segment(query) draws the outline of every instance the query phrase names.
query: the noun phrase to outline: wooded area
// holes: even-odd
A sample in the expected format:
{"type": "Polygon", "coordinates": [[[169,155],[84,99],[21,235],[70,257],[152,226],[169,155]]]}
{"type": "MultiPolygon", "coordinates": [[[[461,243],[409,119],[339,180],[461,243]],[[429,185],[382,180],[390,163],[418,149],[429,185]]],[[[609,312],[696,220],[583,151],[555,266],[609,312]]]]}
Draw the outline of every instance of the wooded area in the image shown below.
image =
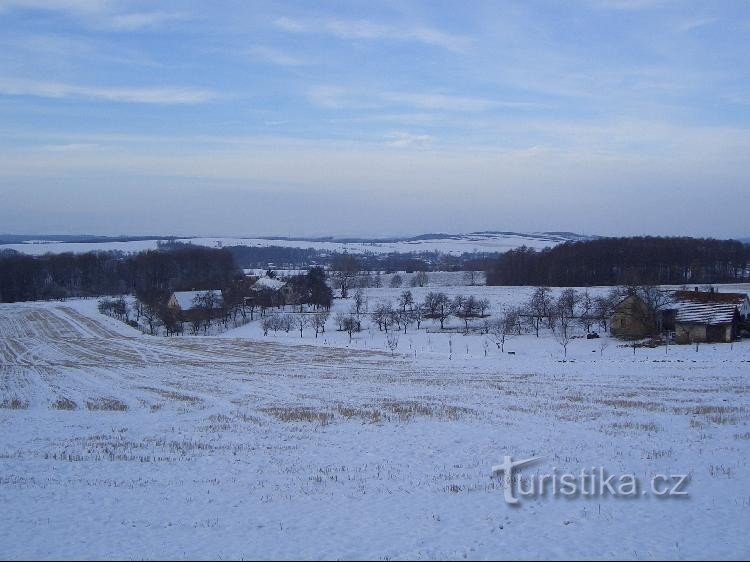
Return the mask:
{"type": "Polygon", "coordinates": [[[127,256],[119,252],[94,252],[79,254],[68,253],[31,256],[9,251],[0,253],[0,302],[9,302],[54,299],[78,296],[93,296],[158,292],[165,293],[176,290],[200,290],[226,286],[230,280],[241,274],[228,251],[189,245],[176,245],[166,249],[153,250],[127,256]]]}
{"type": "Polygon", "coordinates": [[[487,285],[533,285],[566,286],[666,284],[721,283],[747,281],[750,276],[750,246],[736,240],[701,239],[686,237],[630,237],[626,238],[607,238],[567,243],[539,251],[526,247],[515,249],[499,256],[487,270],[487,285]]]}

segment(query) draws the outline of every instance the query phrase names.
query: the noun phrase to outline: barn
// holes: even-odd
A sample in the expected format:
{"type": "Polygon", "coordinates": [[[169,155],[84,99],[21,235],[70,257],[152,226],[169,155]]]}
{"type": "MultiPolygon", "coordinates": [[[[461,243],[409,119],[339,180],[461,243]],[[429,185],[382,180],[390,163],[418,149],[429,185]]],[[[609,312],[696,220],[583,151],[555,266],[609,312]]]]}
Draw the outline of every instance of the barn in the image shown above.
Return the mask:
{"type": "Polygon", "coordinates": [[[741,323],[747,320],[750,313],[750,301],[746,293],[720,293],[713,289],[706,291],[676,291],[673,296],[673,302],[669,308],[674,324],[675,339],[677,343],[718,342],[731,342],[739,336],[741,323]]]}

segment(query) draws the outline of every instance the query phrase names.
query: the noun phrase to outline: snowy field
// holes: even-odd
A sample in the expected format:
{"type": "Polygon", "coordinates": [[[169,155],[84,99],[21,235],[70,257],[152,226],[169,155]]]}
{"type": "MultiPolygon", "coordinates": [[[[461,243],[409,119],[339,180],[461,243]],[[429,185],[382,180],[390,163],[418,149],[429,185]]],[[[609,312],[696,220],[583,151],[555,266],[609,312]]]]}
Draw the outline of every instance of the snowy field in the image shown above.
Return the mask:
{"type": "MultiPolygon", "coordinates": [[[[452,255],[459,255],[465,252],[504,252],[524,245],[538,249],[550,247],[570,239],[579,239],[578,236],[567,237],[563,235],[539,233],[526,234],[516,233],[472,233],[455,235],[447,238],[358,243],[350,242],[295,240],[284,240],[261,238],[240,238],[224,237],[190,238],[178,239],[182,242],[217,248],[241,245],[259,247],[277,246],[340,252],[345,251],[356,254],[368,253],[413,252],[439,252],[452,255]]],[[[118,242],[74,243],[43,240],[30,240],[26,243],[0,245],[0,250],[11,249],[26,254],[37,255],[68,252],[79,253],[94,251],[122,251],[128,253],[133,253],[156,248],[159,240],[146,240],[118,242]]]]}
{"type": "MultiPolygon", "coordinates": [[[[356,336],[352,343],[330,323],[323,338],[308,332],[263,336],[255,322],[213,337],[149,337],[97,312],[95,299],[65,302],[0,305],[0,502],[0,556],[7,558],[375,558],[699,558],[745,558],[750,556],[750,489],[750,343],[637,349],[621,348],[612,340],[573,339],[564,363],[561,348],[549,334],[519,336],[506,343],[506,354],[491,346],[485,358],[483,337],[409,330],[392,358],[375,326],[356,336]],[[645,482],[656,474],[690,474],[687,498],[546,497],[524,498],[518,507],[504,503],[502,481],[490,475],[505,454],[517,459],[543,455],[542,461],[522,474],[604,467],[610,472],[633,473],[645,482]]],[[[450,292],[482,291],[497,306],[522,301],[530,289],[455,287],[450,292]]],[[[370,289],[369,302],[394,298],[403,289],[370,289]]]]}

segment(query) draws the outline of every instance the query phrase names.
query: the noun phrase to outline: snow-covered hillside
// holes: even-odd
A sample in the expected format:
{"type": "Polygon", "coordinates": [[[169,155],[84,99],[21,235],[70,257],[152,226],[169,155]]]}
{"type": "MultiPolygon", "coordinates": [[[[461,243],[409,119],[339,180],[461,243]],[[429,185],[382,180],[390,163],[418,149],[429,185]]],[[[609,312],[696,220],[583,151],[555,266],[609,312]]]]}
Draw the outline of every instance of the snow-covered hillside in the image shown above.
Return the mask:
{"type": "MultiPolygon", "coordinates": [[[[212,247],[220,247],[238,245],[267,247],[276,246],[299,248],[311,248],[330,251],[346,251],[350,253],[429,252],[435,251],[447,254],[456,255],[466,252],[503,252],[522,246],[527,246],[539,249],[556,245],[566,241],[586,238],[572,233],[536,233],[526,234],[510,232],[488,231],[453,235],[439,234],[397,239],[315,239],[204,237],[178,239],[182,241],[212,247]]],[[[105,251],[117,250],[127,252],[135,252],[156,248],[158,239],[149,240],[106,242],[57,242],[49,240],[31,240],[21,243],[0,245],[0,249],[12,249],[23,253],[37,255],[49,252],[55,253],[70,252],[79,253],[98,250],[105,251]]]]}
{"type": "MultiPolygon", "coordinates": [[[[552,336],[521,335],[512,341],[513,356],[491,347],[485,357],[478,337],[455,335],[453,353],[449,355],[447,334],[407,334],[394,355],[365,347],[365,335],[348,350],[343,339],[314,342],[312,334],[262,337],[249,326],[215,337],[150,337],[96,311],[96,299],[78,301],[0,305],[0,501],[11,508],[0,511],[0,555],[7,558],[300,558],[304,559],[693,558],[737,559],[750,555],[747,525],[750,503],[746,484],[750,475],[750,345],[712,345],[633,350],[584,339],[573,340],[566,363],[552,336]],[[507,454],[516,459],[544,457],[522,476],[605,467],[610,474],[635,474],[644,484],[643,494],[626,499],[612,496],[528,497],[518,507],[505,504],[503,479],[492,478],[492,469],[507,454]],[[687,498],[657,498],[645,484],[659,475],[688,474],[687,498]]],[[[524,289],[492,288],[492,302],[516,302],[526,297],[524,289]]],[[[392,298],[396,290],[380,288],[371,299],[392,298]]]]}

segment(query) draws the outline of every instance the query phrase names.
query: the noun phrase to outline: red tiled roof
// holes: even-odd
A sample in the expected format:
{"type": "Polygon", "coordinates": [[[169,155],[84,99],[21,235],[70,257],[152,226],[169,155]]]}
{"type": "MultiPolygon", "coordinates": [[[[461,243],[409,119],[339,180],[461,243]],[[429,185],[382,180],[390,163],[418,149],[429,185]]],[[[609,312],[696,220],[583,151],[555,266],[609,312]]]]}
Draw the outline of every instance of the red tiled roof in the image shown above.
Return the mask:
{"type": "Polygon", "coordinates": [[[739,306],[749,297],[744,293],[727,293],[699,291],[676,291],[673,296],[675,300],[686,301],[691,301],[701,303],[730,303],[739,306]]]}

